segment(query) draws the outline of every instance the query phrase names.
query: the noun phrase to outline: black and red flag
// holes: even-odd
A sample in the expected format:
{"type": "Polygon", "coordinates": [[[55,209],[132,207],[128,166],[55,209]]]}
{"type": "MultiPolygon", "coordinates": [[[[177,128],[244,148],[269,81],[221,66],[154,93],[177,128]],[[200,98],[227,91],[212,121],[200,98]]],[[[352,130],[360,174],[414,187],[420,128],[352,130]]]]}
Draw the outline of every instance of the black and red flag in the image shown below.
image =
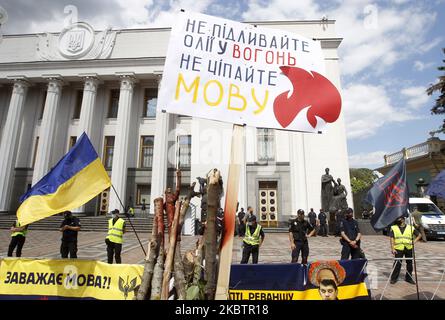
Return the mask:
{"type": "Polygon", "coordinates": [[[404,216],[407,212],[409,197],[408,187],[406,183],[406,165],[403,157],[385,176],[376,181],[365,197],[364,201],[369,202],[374,208],[374,213],[371,219],[371,224],[375,231],[380,231],[394,223],[399,217],[404,216]]]}

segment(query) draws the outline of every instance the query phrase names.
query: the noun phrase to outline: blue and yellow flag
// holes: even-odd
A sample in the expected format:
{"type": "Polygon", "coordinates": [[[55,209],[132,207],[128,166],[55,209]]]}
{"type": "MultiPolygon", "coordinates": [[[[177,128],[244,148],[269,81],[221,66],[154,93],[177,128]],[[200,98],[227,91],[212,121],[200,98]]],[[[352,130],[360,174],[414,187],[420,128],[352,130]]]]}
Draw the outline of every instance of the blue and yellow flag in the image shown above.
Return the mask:
{"type": "Polygon", "coordinates": [[[111,181],[87,135],[84,132],[71,150],[61,159],[55,167],[20,198],[21,205],[17,212],[17,218],[21,225],[25,225],[64,211],[73,209],[81,206],[90,200],[105,189],[111,186],[111,181]]]}

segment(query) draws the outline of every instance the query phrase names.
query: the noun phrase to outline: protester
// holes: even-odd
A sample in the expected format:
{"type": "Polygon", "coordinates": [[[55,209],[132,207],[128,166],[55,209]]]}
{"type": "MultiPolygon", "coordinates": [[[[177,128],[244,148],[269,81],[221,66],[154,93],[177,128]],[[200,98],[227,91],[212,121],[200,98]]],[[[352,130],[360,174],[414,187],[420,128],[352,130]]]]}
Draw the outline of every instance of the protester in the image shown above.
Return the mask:
{"type": "Polygon", "coordinates": [[[309,213],[308,214],[309,223],[311,224],[311,228],[315,230],[314,237],[317,235],[317,230],[318,226],[317,215],[314,211],[313,208],[311,208],[309,213]]]}
{"type": "Polygon", "coordinates": [[[325,237],[329,236],[328,235],[327,217],[325,211],[324,213],[322,209],[320,209],[320,211],[318,215],[319,225],[319,232],[320,236],[325,237]]]}
{"type": "Polygon", "coordinates": [[[297,213],[298,214],[297,218],[290,221],[289,230],[289,239],[291,247],[292,252],[291,253],[292,263],[297,263],[301,251],[302,258],[302,264],[307,264],[307,261],[309,253],[309,247],[307,238],[312,236],[315,232],[315,229],[309,232],[311,228],[309,223],[304,219],[304,210],[299,209],[297,213]]]}
{"type": "Polygon", "coordinates": [[[60,251],[62,258],[68,258],[68,253],[71,259],[77,258],[77,244],[78,232],[81,228],[80,222],[78,218],[72,215],[71,211],[64,211],[64,219],[61,224],[59,229],[62,234],[61,244],[60,251]]]}
{"type": "Polygon", "coordinates": [[[241,264],[247,264],[249,260],[251,253],[252,255],[252,263],[257,265],[259,254],[259,249],[264,241],[265,235],[261,225],[257,223],[255,215],[252,215],[247,222],[246,230],[245,232],[245,236],[243,240],[243,250],[241,264]]]}
{"type": "Polygon", "coordinates": [[[113,255],[117,264],[121,264],[121,254],[123,239],[123,235],[126,231],[125,222],[122,218],[119,217],[119,210],[115,209],[112,213],[112,218],[108,222],[108,234],[105,240],[107,247],[107,253],[108,263],[111,264],[113,263],[113,255]]]}
{"type": "Polygon", "coordinates": [[[339,230],[341,237],[340,242],[342,245],[341,260],[348,260],[350,256],[352,259],[359,259],[361,256],[361,252],[360,243],[361,235],[358,223],[353,217],[353,209],[349,207],[346,211],[345,219],[341,221],[339,230]]]}
{"type": "MultiPolygon", "coordinates": [[[[416,284],[412,277],[413,265],[411,258],[413,257],[413,244],[420,240],[421,236],[417,230],[411,225],[406,225],[405,221],[405,217],[402,216],[396,220],[396,225],[391,226],[390,235],[390,240],[392,253],[396,259],[406,257],[406,270],[405,281],[411,284],[416,284]],[[417,237],[413,241],[413,235],[417,237]]],[[[398,280],[402,264],[401,260],[395,260],[393,267],[394,269],[391,275],[390,283],[395,284],[398,280]]]]}
{"type": "Polygon", "coordinates": [[[29,225],[21,226],[17,219],[13,224],[10,230],[12,232],[11,236],[11,240],[9,245],[8,252],[7,256],[12,258],[14,249],[17,247],[16,253],[16,257],[21,257],[22,249],[26,239],[27,230],[29,225]]]}

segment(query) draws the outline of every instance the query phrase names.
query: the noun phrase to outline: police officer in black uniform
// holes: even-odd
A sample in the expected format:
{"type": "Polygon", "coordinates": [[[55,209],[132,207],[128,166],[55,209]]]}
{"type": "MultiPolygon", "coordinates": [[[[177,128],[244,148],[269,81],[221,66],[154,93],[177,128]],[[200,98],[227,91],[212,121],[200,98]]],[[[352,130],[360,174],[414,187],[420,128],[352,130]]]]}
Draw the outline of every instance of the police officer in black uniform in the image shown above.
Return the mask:
{"type": "Polygon", "coordinates": [[[71,211],[64,211],[64,219],[60,226],[60,232],[62,232],[62,235],[60,251],[62,258],[68,258],[68,253],[71,259],[77,258],[77,240],[78,232],[81,228],[80,220],[72,215],[71,211]]]}
{"type": "Polygon", "coordinates": [[[297,218],[290,221],[289,232],[289,238],[291,246],[292,253],[291,254],[292,259],[291,263],[297,263],[300,252],[301,250],[302,260],[302,264],[307,264],[307,261],[309,253],[309,249],[308,242],[307,238],[312,236],[316,230],[311,228],[310,224],[304,219],[304,210],[299,209],[297,213],[298,214],[297,218]]]}
{"type": "Polygon", "coordinates": [[[361,235],[358,223],[353,217],[353,209],[349,207],[346,211],[346,215],[344,219],[340,222],[339,230],[341,235],[340,243],[342,244],[341,260],[348,260],[350,256],[352,260],[361,258],[361,252],[360,243],[361,235]]]}
{"type": "Polygon", "coordinates": [[[320,227],[319,232],[320,236],[325,237],[329,236],[328,235],[327,217],[325,211],[324,213],[322,209],[320,209],[320,211],[318,215],[318,219],[320,224],[319,229],[320,227]]]}
{"type": "Polygon", "coordinates": [[[315,230],[314,236],[316,236],[317,232],[317,227],[318,229],[317,222],[317,215],[314,211],[313,208],[311,208],[309,213],[308,214],[309,223],[311,224],[312,229],[316,229],[315,230]]]}

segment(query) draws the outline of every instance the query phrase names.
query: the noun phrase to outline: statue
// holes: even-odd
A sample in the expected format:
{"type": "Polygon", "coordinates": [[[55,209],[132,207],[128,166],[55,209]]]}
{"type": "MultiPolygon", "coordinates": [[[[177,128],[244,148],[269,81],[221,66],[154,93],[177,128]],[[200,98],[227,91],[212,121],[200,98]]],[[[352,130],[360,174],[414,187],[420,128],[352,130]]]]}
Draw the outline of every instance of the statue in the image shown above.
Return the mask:
{"type": "Polygon", "coordinates": [[[335,185],[333,191],[333,196],[330,207],[330,210],[344,210],[348,209],[348,206],[346,198],[347,196],[347,191],[344,185],[341,184],[341,179],[339,178],[338,177],[337,182],[333,181],[335,185]]]}
{"type": "Polygon", "coordinates": [[[328,212],[332,201],[333,193],[333,189],[335,185],[335,182],[333,178],[329,173],[329,168],[325,168],[325,173],[321,178],[321,206],[323,210],[323,211],[328,212]]]}

